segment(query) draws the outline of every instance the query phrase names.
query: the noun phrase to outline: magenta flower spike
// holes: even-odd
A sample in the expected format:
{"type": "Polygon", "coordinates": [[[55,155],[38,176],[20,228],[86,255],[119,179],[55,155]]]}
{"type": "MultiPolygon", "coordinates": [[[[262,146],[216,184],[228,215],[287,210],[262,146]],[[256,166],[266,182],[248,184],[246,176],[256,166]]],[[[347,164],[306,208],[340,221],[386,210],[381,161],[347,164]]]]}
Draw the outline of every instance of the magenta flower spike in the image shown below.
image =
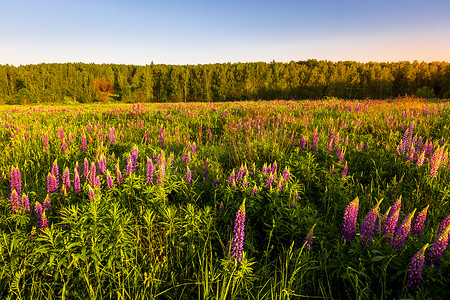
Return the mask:
{"type": "Polygon", "coordinates": [[[369,212],[366,216],[362,222],[360,231],[361,237],[361,243],[362,245],[366,245],[372,242],[376,221],[378,216],[379,206],[382,201],[381,199],[369,212]]]}
{"type": "Polygon", "coordinates": [[[14,188],[13,190],[10,197],[11,210],[14,211],[18,210],[19,208],[19,196],[16,190],[14,188]]]}
{"type": "Polygon", "coordinates": [[[430,252],[428,254],[426,258],[427,265],[436,267],[440,265],[441,263],[441,258],[448,245],[450,233],[450,225],[448,225],[445,229],[445,230],[440,233],[437,238],[433,244],[430,248],[430,252]]]}
{"type": "Polygon", "coordinates": [[[233,169],[228,178],[227,184],[230,186],[231,186],[233,182],[236,178],[235,174],[235,170],[233,169]]]}
{"type": "Polygon", "coordinates": [[[109,171],[107,169],[106,173],[106,177],[107,189],[110,190],[114,185],[114,184],[113,180],[109,171]]]}
{"type": "Polygon", "coordinates": [[[104,174],[106,171],[107,160],[105,155],[102,153],[100,156],[99,160],[98,165],[99,174],[104,174]]]}
{"type": "Polygon", "coordinates": [[[68,190],[71,188],[70,173],[68,168],[67,166],[64,170],[63,175],[63,185],[67,191],[68,190]]]}
{"type": "Polygon", "coordinates": [[[165,174],[166,167],[165,164],[165,160],[164,156],[163,156],[159,165],[159,170],[157,175],[156,184],[157,186],[161,186],[163,182],[165,174]]]}
{"type": "Polygon", "coordinates": [[[43,205],[42,205],[44,210],[46,211],[51,209],[51,201],[49,195],[47,194],[46,198],[44,200],[43,205]]]}
{"type": "Polygon", "coordinates": [[[95,179],[97,174],[96,175],[97,170],[96,166],[94,162],[91,163],[89,174],[88,177],[89,182],[91,185],[95,183],[95,179]]]}
{"type": "Polygon", "coordinates": [[[76,194],[80,194],[81,192],[81,186],[79,174],[77,169],[75,166],[74,171],[74,190],[76,194]]]}
{"type": "Polygon", "coordinates": [[[393,240],[393,247],[397,249],[403,248],[406,241],[408,235],[411,229],[411,223],[415,213],[416,209],[415,209],[405,217],[401,224],[397,229],[394,235],[393,240]]]}
{"type": "Polygon", "coordinates": [[[271,173],[269,173],[269,176],[266,181],[265,186],[266,188],[270,188],[271,187],[274,180],[274,175],[271,173]]]}
{"type": "Polygon", "coordinates": [[[251,191],[251,195],[255,195],[259,192],[258,191],[256,184],[255,184],[251,191]]]}
{"type": "Polygon", "coordinates": [[[21,205],[24,212],[29,212],[30,210],[30,205],[28,196],[26,194],[22,194],[21,201],[21,205]]]}
{"type": "Polygon", "coordinates": [[[83,132],[82,137],[82,144],[80,148],[80,152],[83,152],[87,147],[87,141],[86,137],[85,132],[83,132]]]}
{"type": "Polygon", "coordinates": [[[89,162],[86,157],[84,160],[83,167],[83,180],[86,180],[88,177],[90,166],[89,162]]]}
{"type": "Polygon", "coordinates": [[[242,263],[242,258],[243,252],[242,254],[244,244],[245,236],[245,224],[246,214],[245,203],[245,199],[244,199],[236,214],[233,233],[234,233],[231,252],[232,256],[232,262],[242,263]]]}
{"type": "Polygon", "coordinates": [[[304,241],[303,242],[304,247],[309,250],[313,249],[312,248],[313,242],[314,235],[313,237],[313,232],[316,225],[315,223],[311,228],[306,236],[304,241]]]}
{"type": "Polygon", "coordinates": [[[424,149],[418,158],[416,163],[419,167],[423,165],[425,158],[425,149],[424,149]]]}
{"type": "Polygon", "coordinates": [[[122,175],[120,170],[119,161],[118,161],[115,167],[116,173],[116,179],[118,185],[122,184],[122,175]]]}
{"type": "Polygon", "coordinates": [[[346,240],[349,241],[355,239],[356,235],[356,231],[357,217],[359,206],[359,199],[357,196],[353,201],[349,203],[344,213],[344,218],[342,226],[343,235],[346,240]]]}
{"type": "Polygon", "coordinates": [[[57,162],[57,159],[55,159],[55,161],[53,163],[51,170],[51,174],[55,177],[56,181],[56,189],[54,190],[57,190],[59,186],[59,170],[57,162]]]}
{"type": "Polygon", "coordinates": [[[347,176],[348,170],[348,166],[346,161],[343,168],[341,171],[341,177],[344,178],[347,176]]]}
{"type": "Polygon", "coordinates": [[[288,167],[285,167],[285,168],[282,173],[282,177],[283,177],[285,181],[289,181],[290,177],[290,171],[288,167]]]}
{"type": "Polygon", "coordinates": [[[445,231],[446,228],[449,224],[450,226],[450,215],[448,215],[448,216],[444,218],[441,222],[439,226],[438,235],[439,235],[444,231],[445,231]]]}
{"type": "Polygon", "coordinates": [[[35,209],[37,226],[38,229],[42,229],[46,227],[48,227],[48,222],[46,217],[45,214],[43,206],[37,201],[36,200],[34,211],[35,209]]]}
{"type": "Polygon", "coordinates": [[[191,171],[189,168],[189,166],[186,166],[186,173],[185,180],[188,185],[192,184],[191,183],[192,172],[191,171]]]}
{"type": "Polygon", "coordinates": [[[91,201],[95,199],[95,193],[92,187],[89,185],[89,195],[88,193],[89,198],[91,201]]]}
{"type": "Polygon", "coordinates": [[[10,177],[11,193],[14,189],[18,193],[16,194],[21,195],[22,191],[22,186],[21,175],[20,171],[18,167],[13,167],[12,165],[10,173],[10,177]]]}
{"type": "Polygon", "coordinates": [[[409,266],[408,265],[407,282],[407,286],[410,290],[414,290],[419,289],[423,281],[422,277],[422,273],[424,265],[425,259],[425,250],[429,245],[427,242],[422,248],[422,249],[417,252],[413,257],[409,266]]]}
{"type": "Polygon", "coordinates": [[[152,184],[153,182],[154,170],[154,166],[152,161],[148,156],[147,158],[146,175],[146,183],[148,184],[152,184]]]}
{"type": "Polygon", "coordinates": [[[131,173],[133,173],[133,164],[132,157],[130,156],[128,156],[127,159],[126,171],[126,175],[127,177],[130,176],[131,173]]]}
{"type": "Polygon", "coordinates": [[[424,226],[425,220],[426,222],[427,213],[429,206],[428,204],[426,207],[422,209],[422,210],[417,216],[414,223],[411,234],[415,236],[419,237],[422,235],[422,231],[424,226]]]}
{"type": "Polygon", "coordinates": [[[54,176],[49,172],[46,179],[47,185],[47,194],[51,194],[54,190],[53,183],[53,178],[54,176]]]}

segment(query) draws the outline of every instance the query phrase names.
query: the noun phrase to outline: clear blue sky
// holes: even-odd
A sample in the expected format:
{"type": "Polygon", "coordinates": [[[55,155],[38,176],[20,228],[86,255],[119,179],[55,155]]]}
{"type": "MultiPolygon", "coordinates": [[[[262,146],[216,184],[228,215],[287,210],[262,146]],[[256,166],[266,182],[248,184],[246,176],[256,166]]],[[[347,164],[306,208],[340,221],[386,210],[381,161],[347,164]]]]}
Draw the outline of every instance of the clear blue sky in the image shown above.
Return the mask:
{"type": "Polygon", "coordinates": [[[198,64],[232,62],[277,61],[285,62],[312,59],[337,61],[350,60],[363,62],[374,61],[450,61],[450,0],[358,0],[324,1],[320,0],[298,1],[291,0],[257,1],[212,0],[184,1],[163,0],[157,1],[131,0],[121,1],[109,0],[0,0],[0,63],[13,65],[60,62],[110,63],[144,65],[152,62],[168,64],[198,64]]]}

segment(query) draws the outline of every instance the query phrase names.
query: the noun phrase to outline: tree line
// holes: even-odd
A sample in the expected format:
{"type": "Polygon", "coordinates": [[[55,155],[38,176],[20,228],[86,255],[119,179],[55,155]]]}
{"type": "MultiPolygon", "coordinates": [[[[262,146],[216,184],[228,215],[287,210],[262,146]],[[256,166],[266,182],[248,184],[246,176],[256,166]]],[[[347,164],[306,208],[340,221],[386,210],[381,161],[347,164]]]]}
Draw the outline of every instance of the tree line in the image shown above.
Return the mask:
{"type": "Polygon", "coordinates": [[[107,100],[127,102],[158,102],[223,101],[285,99],[318,99],[330,96],[351,99],[383,99],[407,95],[430,98],[437,97],[450,99],[450,62],[377,62],[361,63],[352,61],[334,62],[328,61],[309,60],[296,62],[283,63],[279,62],[225,63],[194,65],[175,65],[153,64],[142,66],[118,64],[57,63],[16,66],[0,65],[0,104],[58,103],[72,101],[87,103],[104,100],[105,95],[98,91],[99,80],[112,86],[107,100]]]}

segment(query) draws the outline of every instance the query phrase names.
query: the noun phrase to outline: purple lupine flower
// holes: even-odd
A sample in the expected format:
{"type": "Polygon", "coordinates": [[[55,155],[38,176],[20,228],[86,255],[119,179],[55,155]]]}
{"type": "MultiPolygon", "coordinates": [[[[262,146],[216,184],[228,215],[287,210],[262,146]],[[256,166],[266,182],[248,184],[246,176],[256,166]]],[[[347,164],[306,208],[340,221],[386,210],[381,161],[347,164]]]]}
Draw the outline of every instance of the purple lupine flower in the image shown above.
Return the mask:
{"type": "Polygon", "coordinates": [[[414,223],[411,234],[416,236],[419,237],[422,235],[422,232],[427,215],[427,210],[428,212],[429,205],[426,206],[426,207],[422,209],[422,210],[417,216],[414,223]]]}
{"type": "Polygon", "coordinates": [[[418,158],[416,163],[419,167],[423,165],[425,157],[425,149],[424,149],[418,158]]]}
{"type": "Polygon", "coordinates": [[[262,168],[261,171],[262,174],[267,174],[269,171],[269,167],[268,169],[267,163],[264,163],[262,168]]]}
{"type": "Polygon", "coordinates": [[[422,273],[424,265],[425,259],[425,251],[429,244],[427,242],[422,248],[422,249],[417,252],[413,257],[409,266],[408,267],[407,282],[407,286],[410,290],[414,290],[419,289],[423,281],[422,277],[422,273]]]}
{"type": "Polygon", "coordinates": [[[22,210],[25,212],[29,212],[30,210],[30,205],[28,196],[26,194],[22,194],[21,201],[22,210]]]}
{"type": "Polygon", "coordinates": [[[376,205],[371,209],[362,222],[360,231],[361,237],[361,243],[362,245],[366,245],[372,242],[376,221],[378,216],[379,206],[382,201],[383,200],[379,200],[376,205]]]}
{"type": "Polygon", "coordinates": [[[94,181],[93,185],[98,188],[100,189],[101,187],[101,181],[100,176],[97,175],[94,180],[94,181]]]}
{"type": "Polygon", "coordinates": [[[10,196],[10,198],[11,210],[14,211],[18,210],[20,206],[19,205],[19,196],[16,190],[14,188],[10,196]]]}
{"type": "Polygon", "coordinates": [[[89,161],[88,161],[86,157],[84,160],[83,169],[83,180],[86,180],[88,176],[90,167],[89,161]]]}
{"type": "Polygon", "coordinates": [[[235,179],[236,178],[234,168],[233,170],[230,174],[228,178],[227,185],[230,185],[228,186],[232,185],[232,184],[235,179]]]}
{"type": "Polygon", "coordinates": [[[240,182],[243,177],[245,173],[245,169],[246,170],[241,164],[241,166],[238,171],[235,177],[236,182],[240,182]]]}
{"type": "Polygon", "coordinates": [[[388,215],[387,221],[386,219],[382,232],[383,237],[384,235],[383,242],[387,244],[391,244],[394,232],[396,231],[397,224],[399,216],[400,211],[399,210],[395,211],[394,209],[391,209],[391,212],[394,211],[396,212],[389,217],[388,215]]]}
{"type": "Polygon", "coordinates": [[[280,177],[280,178],[277,184],[277,188],[278,192],[281,192],[283,187],[284,180],[283,177],[280,177]]]}
{"type": "Polygon", "coordinates": [[[186,166],[186,173],[185,180],[188,185],[192,184],[191,183],[192,173],[189,167],[190,166],[186,166]]]}
{"type": "Polygon", "coordinates": [[[49,172],[46,178],[47,188],[47,193],[49,194],[53,192],[54,190],[53,185],[53,181],[52,179],[53,175],[49,172]]]}
{"type": "Polygon", "coordinates": [[[38,229],[42,229],[46,227],[48,227],[48,222],[42,205],[37,201],[36,200],[34,211],[35,209],[37,226],[38,229]]]}
{"type": "Polygon", "coordinates": [[[42,204],[44,210],[46,211],[51,209],[51,201],[49,196],[47,193],[46,197],[43,202],[43,206],[42,204]]]}
{"type": "Polygon", "coordinates": [[[344,164],[345,156],[345,150],[343,150],[345,149],[341,150],[339,155],[338,158],[338,163],[342,164],[343,162],[344,164]]]}
{"type": "Polygon", "coordinates": [[[437,234],[439,235],[445,230],[448,225],[450,225],[450,215],[448,215],[448,216],[444,218],[441,222],[439,226],[439,229],[437,234]]]}
{"type": "Polygon", "coordinates": [[[56,181],[56,186],[55,190],[57,190],[59,187],[59,170],[57,162],[57,159],[55,159],[55,161],[53,163],[51,170],[51,174],[55,177],[56,181]]]}
{"type": "Polygon", "coordinates": [[[242,185],[245,189],[246,188],[248,187],[248,183],[247,176],[244,176],[244,179],[242,181],[242,185]]]}
{"type": "Polygon", "coordinates": [[[139,151],[138,147],[136,146],[134,146],[131,151],[130,155],[132,163],[132,172],[138,171],[137,170],[137,162],[139,151]]]}
{"type": "Polygon", "coordinates": [[[146,174],[146,184],[149,184],[153,183],[154,167],[152,160],[148,157],[147,157],[146,174]]]}
{"type": "Polygon", "coordinates": [[[336,148],[335,156],[339,158],[341,154],[341,150],[342,150],[341,146],[338,145],[336,148]]]}
{"type": "Polygon", "coordinates": [[[242,253],[244,244],[245,234],[244,229],[245,231],[245,222],[246,214],[245,203],[245,199],[244,199],[236,214],[233,233],[234,233],[231,252],[232,254],[232,262],[238,261],[236,262],[240,264],[242,261],[242,253]]]}
{"type": "Polygon", "coordinates": [[[348,170],[348,166],[346,161],[343,168],[341,171],[341,177],[344,178],[347,176],[348,170]]]}
{"type": "Polygon", "coordinates": [[[304,150],[306,147],[307,142],[304,136],[301,136],[300,141],[299,143],[302,150],[304,150]]]}
{"type": "Polygon", "coordinates": [[[63,172],[63,185],[65,188],[67,190],[71,188],[70,173],[68,167],[66,167],[63,172]]]}
{"type": "Polygon", "coordinates": [[[285,181],[289,181],[290,177],[290,171],[288,167],[286,166],[282,173],[282,177],[283,177],[285,181]]]}
{"type": "Polygon", "coordinates": [[[74,168],[74,189],[76,194],[80,194],[81,190],[81,186],[79,174],[77,168],[74,168]]]}
{"type": "Polygon", "coordinates": [[[256,184],[255,184],[251,191],[251,195],[255,195],[259,192],[258,191],[256,184]]]}
{"type": "Polygon", "coordinates": [[[450,233],[450,225],[449,225],[444,229],[446,230],[442,231],[433,244],[430,248],[430,252],[428,254],[426,258],[427,265],[436,267],[440,265],[441,261],[442,260],[440,260],[444,252],[448,245],[450,233]]]}
{"type": "Polygon", "coordinates": [[[116,175],[116,179],[118,185],[122,184],[122,175],[120,170],[119,161],[117,161],[117,163],[115,167],[116,175]]]}
{"type": "Polygon", "coordinates": [[[356,231],[357,217],[359,206],[359,199],[357,196],[353,201],[349,203],[345,211],[344,216],[342,227],[343,234],[344,238],[348,241],[355,239],[356,235],[356,231]]]}
{"type": "Polygon", "coordinates": [[[107,189],[110,190],[114,185],[113,180],[109,171],[107,169],[106,173],[106,177],[107,189]]]}
{"type": "Polygon", "coordinates": [[[18,167],[11,167],[10,175],[11,193],[14,189],[18,193],[16,194],[21,195],[22,191],[22,186],[21,175],[20,171],[18,167]]]}
{"type": "Polygon", "coordinates": [[[127,159],[126,171],[126,175],[127,177],[130,176],[130,175],[133,171],[133,164],[132,157],[130,156],[128,156],[127,159]]]}
{"type": "Polygon", "coordinates": [[[165,163],[165,159],[164,155],[160,155],[159,168],[157,177],[156,181],[156,185],[159,186],[161,186],[163,182],[165,174],[166,168],[165,163]]]}
{"type": "Polygon", "coordinates": [[[278,167],[276,161],[275,161],[272,166],[270,170],[270,173],[274,174],[276,176],[277,169],[278,167]]]}
{"type": "Polygon", "coordinates": [[[116,133],[114,128],[110,128],[108,134],[109,143],[116,143],[116,133]]]}
{"type": "Polygon", "coordinates": [[[305,238],[303,242],[303,244],[305,248],[310,250],[312,249],[313,239],[313,232],[316,225],[317,224],[314,224],[309,231],[305,238]]]}
{"type": "Polygon", "coordinates": [[[91,165],[88,177],[89,182],[91,185],[95,183],[95,179],[97,175],[97,173],[96,175],[97,170],[96,166],[94,162],[92,162],[91,165]]]}
{"type": "Polygon", "coordinates": [[[435,177],[437,176],[437,172],[442,162],[443,151],[443,147],[439,147],[433,154],[430,161],[431,168],[430,173],[430,177],[434,178],[435,177]]]}
{"type": "Polygon", "coordinates": [[[80,148],[80,152],[83,152],[87,147],[87,141],[85,132],[83,132],[82,137],[82,144],[80,148]]]}
{"type": "Polygon", "coordinates": [[[314,154],[317,150],[318,136],[317,126],[313,133],[312,143],[311,150],[314,154]]]}
{"type": "Polygon", "coordinates": [[[393,240],[393,247],[397,249],[403,248],[411,228],[411,222],[415,213],[416,209],[415,209],[405,217],[401,224],[397,229],[394,235],[393,240]]]}
{"type": "Polygon", "coordinates": [[[91,201],[95,199],[95,194],[94,190],[91,186],[90,184],[89,186],[89,198],[91,201]]]}
{"type": "Polygon", "coordinates": [[[99,174],[104,174],[106,171],[107,161],[106,156],[102,153],[100,156],[99,160],[98,165],[99,174]]]}
{"type": "Polygon", "coordinates": [[[269,176],[266,181],[265,186],[266,188],[270,188],[271,187],[274,180],[274,176],[271,172],[269,175],[269,176]]]}

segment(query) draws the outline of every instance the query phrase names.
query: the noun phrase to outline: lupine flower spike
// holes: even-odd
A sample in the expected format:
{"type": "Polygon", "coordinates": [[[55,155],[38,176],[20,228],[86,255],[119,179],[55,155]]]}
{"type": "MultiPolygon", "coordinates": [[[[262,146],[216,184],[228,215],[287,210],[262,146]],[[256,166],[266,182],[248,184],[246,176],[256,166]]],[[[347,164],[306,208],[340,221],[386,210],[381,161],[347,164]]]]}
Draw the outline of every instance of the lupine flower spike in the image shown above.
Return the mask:
{"type": "Polygon", "coordinates": [[[444,252],[448,245],[449,240],[450,226],[450,225],[448,225],[445,230],[441,233],[431,247],[426,259],[427,261],[427,265],[430,266],[435,266],[435,267],[439,266],[441,262],[441,258],[444,252]]]}
{"type": "Polygon", "coordinates": [[[424,226],[425,220],[426,222],[427,213],[429,206],[428,204],[417,216],[414,223],[411,234],[416,236],[419,237],[422,235],[422,231],[424,226]]]}
{"type": "Polygon", "coordinates": [[[359,199],[357,196],[353,201],[349,203],[345,211],[344,216],[342,227],[343,234],[345,239],[348,241],[355,239],[356,235],[356,231],[357,217],[359,206],[359,199]]]}
{"type": "Polygon", "coordinates": [[[372,242],[376,221],[378,216],[379,206],[382,201],[382,198],[370,211],[366,216],[362,222],[360,231],[361,237],[361,245],[365,245],[372,242]]]}
{"type": "Polygon", "coordinates": [[[411,228],[411,223],[415,213],[416,209],[414,209],[411,213],[407,215],[401,224],[397,229],[394,236],[393,241],[393,247],[397,249],[403,248],[411,228]]]}
{"type": "Polygon", "coordinates": [[[311,228],[306,236],[304,241],[303,243],[304,247],[310,250],[312,249],[313,239],[313,232],[316,225],[315,223],[311,228]]]}
{"type": "Polygon", "coordinates": [[[407,281],[407,287],[412,290],[419,289],[423,281],[422,277],[422,273],[424,265],[425,259],[425,251],[429,244],[428,243],[423,246],[421,250],[420,250],[414,255],[408,268],[407,281]]]}
{"type": "Polygon", "coordinates": [[[234,225],[234,229],[233,233],[234,233],[231,252],[232,254],[232,262],[236,261],[240,264],[242,261],[242,253],[244,244],[245,234],[244,230],[245,228],[246,209],[245,208],[245,199],[244,199],[236,214],[234,225]]]}

